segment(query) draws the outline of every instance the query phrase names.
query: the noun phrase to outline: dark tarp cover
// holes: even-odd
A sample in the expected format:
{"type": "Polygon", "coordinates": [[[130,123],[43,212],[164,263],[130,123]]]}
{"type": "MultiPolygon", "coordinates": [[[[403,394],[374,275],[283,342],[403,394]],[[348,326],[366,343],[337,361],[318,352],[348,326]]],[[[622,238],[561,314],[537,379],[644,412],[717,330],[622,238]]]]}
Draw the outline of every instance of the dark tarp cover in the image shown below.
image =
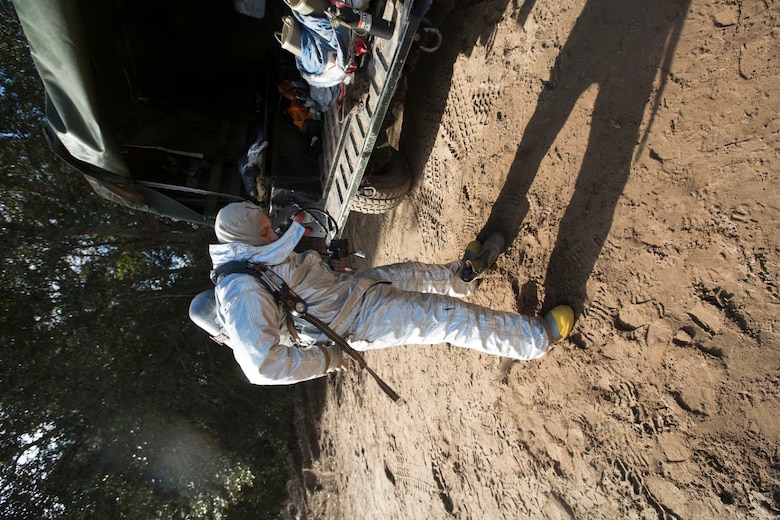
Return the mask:
{"type": "Polygon", "coordinates": [[[138,210],[147,211],[174,218],[200,223],[207,222],[203,216],[172,198],[133,182],[131,175],[117,145],[107,130],[108,126],[102,118],[82,22],[76,0],[15,0],[14,5],[29,43],[32,56],[46,92],[46,135],[54,151],[83,174],[99,195],[138,210]]]}

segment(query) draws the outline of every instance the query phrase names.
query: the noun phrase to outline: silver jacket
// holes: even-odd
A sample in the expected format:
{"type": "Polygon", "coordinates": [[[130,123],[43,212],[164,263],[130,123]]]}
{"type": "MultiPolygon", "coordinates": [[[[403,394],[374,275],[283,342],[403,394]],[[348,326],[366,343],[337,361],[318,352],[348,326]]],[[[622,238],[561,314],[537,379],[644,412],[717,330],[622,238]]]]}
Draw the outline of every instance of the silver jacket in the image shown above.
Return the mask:
{"type": "MultiPolygon", "coordinates": [[[[244,274],[231,274],[223,278],[215,288],[218,319],[226,329],[235,358],[252,384],[263,385],[290,384],[322,376],[339,364],[341,354],[337,347],[330,345],[299,348],[295,346],[287,331],[284,312],[267,289],[252,276],[244,274]]],[[[258,246],[236,243],[210,245],[209,250],[214,268],[233,260],[262,262],[278,275],[309,304],[309,313],[327,324],[339,334],[345,334],[349,325],[354,319],[357,308],[366,289],[377,282],[362,277],[334,272],[315,250],[297,254],[294,249],[304,233],[304,228],[294,222],[280,239],[268,245],[258,246]]],[[[302,335],[324,343],[326,337],[312,326],[300,321],[302,335]]]]}

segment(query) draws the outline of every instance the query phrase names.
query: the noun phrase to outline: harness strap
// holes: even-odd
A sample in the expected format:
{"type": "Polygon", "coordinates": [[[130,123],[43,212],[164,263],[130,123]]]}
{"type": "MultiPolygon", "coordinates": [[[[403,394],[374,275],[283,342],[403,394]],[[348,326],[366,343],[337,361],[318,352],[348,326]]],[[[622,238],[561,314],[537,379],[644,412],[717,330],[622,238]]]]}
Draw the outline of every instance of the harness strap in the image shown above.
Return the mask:
{"type": "Polygon", "coordinates": [[[293,340],[296,344],[300,344],[300,337],[297,331],[294,326],[294,322],[292,317],[289,313],[285,312],[285,319],[288,331],[293,340]]]}
{"type": "Polygon", "coordinates": [[[216,285],[227,275],[237,273],[249,274],[253,276],[257,277],[257,272],[249,266],[247,262],[234,260],[236,261],[230,261],[219,266],[210,273],[210,278],[213,284],[216,285]]]}

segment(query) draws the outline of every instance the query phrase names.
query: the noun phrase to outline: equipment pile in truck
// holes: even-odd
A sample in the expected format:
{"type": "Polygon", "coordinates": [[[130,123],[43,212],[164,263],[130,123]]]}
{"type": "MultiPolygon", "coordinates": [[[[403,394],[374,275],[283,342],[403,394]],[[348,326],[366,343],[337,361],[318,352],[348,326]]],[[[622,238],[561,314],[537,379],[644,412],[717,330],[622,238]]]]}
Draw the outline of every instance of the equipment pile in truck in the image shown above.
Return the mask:
{"type": "Polygon", "coordinates": [[[366,19],[352,20],[347,3],[327,4],[321,17],[350,30],[351,49],[362,46],[347,80],[338,85],[337,103],[303,104],[282,85],[306,85],[295,50],[300,43],[284,24],[304,0],[268,2],[264,0],[191,0],[15,0],[15,5],[46,93],[46,137],[59,156],[82,173],[97,194],[134,209],[210,226],[219,208],[232,201],[253,200],[284,217],[286,206],[315,206],[331,215],[337,229],[342,228],[351,211],[380,213],[397,205],[409,189],[411,174],[402,155],[389,144],[383,134],[387,116],[416,35],[432,0],[374,0],[361,11],[374,23],[371,31],[366,19]]]}

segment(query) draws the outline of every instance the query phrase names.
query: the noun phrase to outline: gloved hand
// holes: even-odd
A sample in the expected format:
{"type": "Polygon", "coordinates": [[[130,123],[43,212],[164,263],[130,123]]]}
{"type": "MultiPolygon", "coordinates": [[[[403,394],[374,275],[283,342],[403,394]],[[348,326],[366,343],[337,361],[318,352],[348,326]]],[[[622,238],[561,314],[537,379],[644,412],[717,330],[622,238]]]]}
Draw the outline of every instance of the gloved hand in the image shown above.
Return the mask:
{"type": "Polygon", "coordinates": [[[349,257],[337,258],[339,259],[329,258],[329,264],[332,270],[337,272],[344,273],[353,272],[349,265],[349,257]]]}

